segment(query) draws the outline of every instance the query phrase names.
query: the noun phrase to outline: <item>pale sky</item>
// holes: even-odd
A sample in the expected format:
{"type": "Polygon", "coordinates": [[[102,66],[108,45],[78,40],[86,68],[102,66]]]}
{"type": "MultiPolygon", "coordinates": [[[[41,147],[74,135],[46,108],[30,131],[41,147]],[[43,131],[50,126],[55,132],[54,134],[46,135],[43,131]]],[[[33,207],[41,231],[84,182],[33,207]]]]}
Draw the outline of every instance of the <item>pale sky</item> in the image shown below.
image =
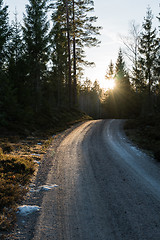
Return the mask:
{"type": "MultiPolygon", "coordinates": [[[[101,35],[99,38],[101,41],[100,47],[87,49],[86,52],[87,58],[85,59],[96,63],[96,67],[92,68],[86,68],[84,77],[87,77],[93,81],[97,79],[99,82],[103,82],[105,78],[105,73],[111,59],[114,63],[116,61],[119,48],[123,46],[120,40],[119,35],[127,35],[129,31],[130,22],[134,19],[136,23],[141,25],[146,15],[146,11],[148,6],[150,6],[152,10],[154,17],[156,17],[160,11],[160,0],[94,0],[95,4],[95,13],[92,13],[98,17],[97,25],[103,26],[103,30],[101,30],[101,35]]],[[[13,13],[16,7],[17,11],[19,15],[19,20],[23,19],[22,18],[22,13],[25,12],[25,4],[28,3],[28,0],[3,0],[9,6],[10,18],[13,18],[13,13]]],[[[154,19],[154,26],[157,27],[158,25],[158,20],[154,19]]]]}

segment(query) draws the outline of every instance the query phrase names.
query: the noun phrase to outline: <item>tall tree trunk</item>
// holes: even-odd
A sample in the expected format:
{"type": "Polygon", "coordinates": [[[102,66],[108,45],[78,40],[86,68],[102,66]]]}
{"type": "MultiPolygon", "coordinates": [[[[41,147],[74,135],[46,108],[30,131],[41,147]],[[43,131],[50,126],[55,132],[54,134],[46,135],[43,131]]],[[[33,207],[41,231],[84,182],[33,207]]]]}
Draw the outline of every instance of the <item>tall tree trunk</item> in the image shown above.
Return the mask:
{"type": "Polygon", "coordinates": [[[40,67],[37,59],[36,65],[35,80],[34,79],[35,83],[35,90],[34,88],[35,94],[35,111],[37,114],[40,110],[41,100],[41,91],[40,76],[40,67]]]}
{"type": "Polygon", "coordinates": [[[68,90],[69,98],[69,107],[72,107],[72,84],[71,69],[71,58],[70,43],[70,33],[69,18],[68,2],[68,0],[65,0],[66,8],[66,13],[67,29],[67,33],[68,49],[68,84],[69,92],[68,90]]]}
{"type": "Polygon", "coordinates": [[[75,4],[74,0],[72,0],[73,6],[73,102],[74,106],[77,105],[77,85],[76,70],[76,46],[75,31],[75,4]]]}

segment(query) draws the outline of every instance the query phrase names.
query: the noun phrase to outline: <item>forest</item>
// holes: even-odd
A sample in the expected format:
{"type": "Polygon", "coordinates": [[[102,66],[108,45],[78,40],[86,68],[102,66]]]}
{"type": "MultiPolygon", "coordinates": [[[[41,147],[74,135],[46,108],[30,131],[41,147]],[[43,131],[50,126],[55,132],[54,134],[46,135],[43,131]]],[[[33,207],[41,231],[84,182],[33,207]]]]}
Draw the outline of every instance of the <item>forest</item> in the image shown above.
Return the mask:
{"type": "MultiPolygon", "coordinates": [[[[100,44],[99,37],[102,27],[97,25],[97,18],[94,14],[94,0],[28,0],[22,22],[18,22],[18,12],[14,12],[14,20],[10,21],[8,7],[3,0],[0,0],[0,237],[14,226],[16,222],[17,205],[24,197],[28,189],[27,185],[38,167],[44,162],[50,167],[48,163],[48,157],[43,158],[54,139],[60,143],[65,135],[63,131],[59,140],[59,132],[69,127],[68,122],[74,123],[86,119],[100,119],[115,118],[130,119],[125,126],[132,139],[137,141],[138,145],[154,153],[156,158],[160,161],[160,58],[159,32],[160,28],[160,14],[156,18],[158,29],[153,28],[153,16],[151,8],[147,8],[146,15],[140,28],[133,22],[128,36],[122,37],[123,47],[117,53],[117,60],[114,64],[111,59],[105,75],[106,81],[115,81],[114,89],[102,89],[97,79],[94,83],[88,78],[81,82],[85,66],[92,66],[93,62],[87,61],[85,51],[86,47],[95,47],[100,44]]],[[[50,158],[54,156],[57,147],[53,145],[54,149],[50,158]]]]}
{"type": "MultiPolygon", "coordinates": [[[[84,112],[96,119],[99,118],[134,118],[141,115],[150,115],[160,112],[160,50],[158,30],[152,27],[152,21],[153,19],[152,10],[148,8],[140,30],[134,23],[130,32],[130,36],[123,38],[125,50],[119,49],[117,56],[117,61],[115,64],[111,62],[106,73],[106,80],[115,79],[115,88],[108,90],[101,89],[98,81],[92,82],[88,79],[82,82],[80,80],[83,73],[83,67],[93,65],[85,59],[85,47],[96,47],[100,42],[97,38],[100,34],[101,27],[96,25],[97,17],[93,15],[94,5],[94,1],[90,0],[86,1],[79,1],[73,0],[63,1],[29,0],[26,6],[26,11],[23,16],[23,24],[18,23],[18,14],[15,10],[15,19],[10,23],[8,9],[3,0],[0,0],[0,99],[0,125],[3,126],[20,123],[26,124],[35,123],[43,126],[47,122],[52,122],[56,124],[59,120],[58,116],[60,112],[76,110],[84,112]],[[130,70],[127,66],[124,60],[124,55],[130,60],[131,64],[130,70]]],[[[157,16],[157,21],[160,22],[160,16],[157,16]]]]}

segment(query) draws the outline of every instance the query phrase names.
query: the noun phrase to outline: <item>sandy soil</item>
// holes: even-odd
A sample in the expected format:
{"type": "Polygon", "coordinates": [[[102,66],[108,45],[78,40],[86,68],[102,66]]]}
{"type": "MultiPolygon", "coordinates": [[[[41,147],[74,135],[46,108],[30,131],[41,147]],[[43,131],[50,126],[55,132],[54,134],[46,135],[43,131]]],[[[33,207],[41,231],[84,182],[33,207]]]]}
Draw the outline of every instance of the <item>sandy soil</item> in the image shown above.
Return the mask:
{"type": "Polygon", "coordinates": [[[58,186],[48,191],[33,191],[28,194],[25,204],[37,205],[41,207],[40,211],[26,216],[18,216],[18,225],[11,239],[40,240],[141,240],[159,240],[160,238],[160,169],[157,163],[151,158],[131,144],[124,134],[123,129],[123,121],[117,120],[100,120],[96,121],[89,121],[59,136],[59,140],[54,141],[52,146],[39,169],[37,176],[31,187],[36,190],[40,185],[44,184],[49,185],[55,184],[58,186]]]}

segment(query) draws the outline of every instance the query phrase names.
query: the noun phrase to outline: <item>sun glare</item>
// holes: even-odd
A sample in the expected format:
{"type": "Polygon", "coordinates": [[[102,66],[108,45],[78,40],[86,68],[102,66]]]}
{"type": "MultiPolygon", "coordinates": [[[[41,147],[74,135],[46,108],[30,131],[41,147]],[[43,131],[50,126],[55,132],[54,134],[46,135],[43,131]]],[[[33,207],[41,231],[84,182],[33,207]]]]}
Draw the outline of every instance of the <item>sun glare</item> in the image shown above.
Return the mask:
{"type": "Polygon", "coordinates": [[[115,85],[115,80],[113,79],[108,79],[107,81],[105,78],[101,84],[102,88],[106,90],[110,90],[114,89],[115,85]]]}

